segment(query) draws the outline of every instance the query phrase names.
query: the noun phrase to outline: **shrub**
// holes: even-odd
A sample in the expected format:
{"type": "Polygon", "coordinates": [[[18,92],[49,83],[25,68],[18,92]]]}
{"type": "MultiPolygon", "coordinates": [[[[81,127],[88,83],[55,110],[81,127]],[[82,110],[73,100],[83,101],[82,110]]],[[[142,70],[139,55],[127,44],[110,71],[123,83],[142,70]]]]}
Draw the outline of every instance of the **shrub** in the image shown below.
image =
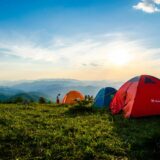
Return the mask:
{"type": "Polygon", "coordinates": [[[40,97],[39,100],[40,105],[41,104],[45,104],[46,103],[46,99],[44,97],[40,97]]]}
{"type": "Polygon", "coordinates": [[[85,112],[91,112],[92,110],[92,101],[84,100],[82,101],[77,101],[77,103],[69,107],[69,111],[74,112],[72,113],[85,112]]]}

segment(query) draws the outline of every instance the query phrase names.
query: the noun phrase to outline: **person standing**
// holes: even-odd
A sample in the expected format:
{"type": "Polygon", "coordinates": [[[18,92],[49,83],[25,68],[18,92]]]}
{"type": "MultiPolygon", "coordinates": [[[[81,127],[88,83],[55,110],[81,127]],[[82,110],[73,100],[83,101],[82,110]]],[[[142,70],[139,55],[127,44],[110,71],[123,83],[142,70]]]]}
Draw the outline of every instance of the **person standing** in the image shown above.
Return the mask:
{"type": "Polygon", "coordinates": [[[60,104],[60,98],[59,100],[60,94],[58,94],[56,99],[56,103],[59,104],[60,104]]]}

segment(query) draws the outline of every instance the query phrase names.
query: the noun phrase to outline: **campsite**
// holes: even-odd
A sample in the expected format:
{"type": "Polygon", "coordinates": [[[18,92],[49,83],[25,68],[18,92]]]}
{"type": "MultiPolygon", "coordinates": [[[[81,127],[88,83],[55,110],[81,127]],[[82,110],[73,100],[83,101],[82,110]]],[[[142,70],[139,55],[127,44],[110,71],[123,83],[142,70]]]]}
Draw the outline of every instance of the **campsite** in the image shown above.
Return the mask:
{"type": "MultiPolygon", "coordinates": [[[[160,109],[159,103],[152,105],[153,101],[148,101],[149,105],[152,106],[152,112],[146,114],[148,104],[144,101],[142,101],[140,106],[137,104],[135,96],[144,94],[142,90],[137,89],[136,93],[133,92],[133,87],[144,84],[143,88],[146,88],[147,97],[152,98],[159,98],[160,95],[156,96],[154,90],[160,89],[159,81],[157,78],[147,75],[143,75],[139,77],[133,78],[125,83],[117,90],[111,87],[101,88],[94,100],[91,96],[85,96],[78,91],[71,90],[64,95],[63,99],[56,102],[58,103],[47,103],[41,96],[39,103],[36,102],[12,104],[0,104],[0,157],[3,159],[88,159],[109,159],[156,159],[158,160],[160,155],[160,120],[158,108],[160,109]],[[137,114],[134,110],[134,116],[132,113],[132,108],[130,112],[131,117],[125,115],[126,107],[131,102],[132,106],[138,107],[137,114]],[[115,115],[114,108],[116,103],[121,104],[122,105],[115,110],[119,109],[119,113],[115,115]],[[131,89],[134,97],[135,98],[128,101],[128,98],[133,97],[129,94],[131,89]],[[123,96],[123,89],[128,95],[123,96]],[[155,88],[150,91],[150,87],[155,88]],[[141,112],[141,117],[139,114],[139,109],[141,112]]],[[[56,97],[59,98],[60,94],[56,97]]]]}
{"type": "Polygon", "coordinates": [[[160,0],[0,0],[0,160],[160,160],[160,35],[160,0]]]}

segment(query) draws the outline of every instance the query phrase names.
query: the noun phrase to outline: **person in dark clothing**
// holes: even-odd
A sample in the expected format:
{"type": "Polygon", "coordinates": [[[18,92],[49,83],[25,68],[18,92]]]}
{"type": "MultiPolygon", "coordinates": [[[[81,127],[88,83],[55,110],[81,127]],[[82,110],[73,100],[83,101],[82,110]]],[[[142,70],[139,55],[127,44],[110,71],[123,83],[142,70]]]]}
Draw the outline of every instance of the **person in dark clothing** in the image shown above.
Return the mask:
{"type": "Polygon", "coordinates": [[[60,98],[59,100],[60,94],[58,94],[56,99],[56,103],[59,104],[60,104],[60,98]]]}

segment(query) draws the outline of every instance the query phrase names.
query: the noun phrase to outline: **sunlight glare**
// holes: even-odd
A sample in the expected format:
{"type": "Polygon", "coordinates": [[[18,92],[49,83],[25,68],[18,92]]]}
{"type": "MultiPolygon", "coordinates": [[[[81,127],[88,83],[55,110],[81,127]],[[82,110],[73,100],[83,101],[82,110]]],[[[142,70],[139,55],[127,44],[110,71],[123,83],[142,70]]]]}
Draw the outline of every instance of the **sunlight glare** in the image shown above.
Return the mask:
{"type": "Polygon", "coordinates": [[[109,62],[113,63],[112,64],[120,66],[128,64],[131,59],[131,55],[126,50],[122,49],[118,50],[114,50],[109,54],[108,58],[109,62]]]}

